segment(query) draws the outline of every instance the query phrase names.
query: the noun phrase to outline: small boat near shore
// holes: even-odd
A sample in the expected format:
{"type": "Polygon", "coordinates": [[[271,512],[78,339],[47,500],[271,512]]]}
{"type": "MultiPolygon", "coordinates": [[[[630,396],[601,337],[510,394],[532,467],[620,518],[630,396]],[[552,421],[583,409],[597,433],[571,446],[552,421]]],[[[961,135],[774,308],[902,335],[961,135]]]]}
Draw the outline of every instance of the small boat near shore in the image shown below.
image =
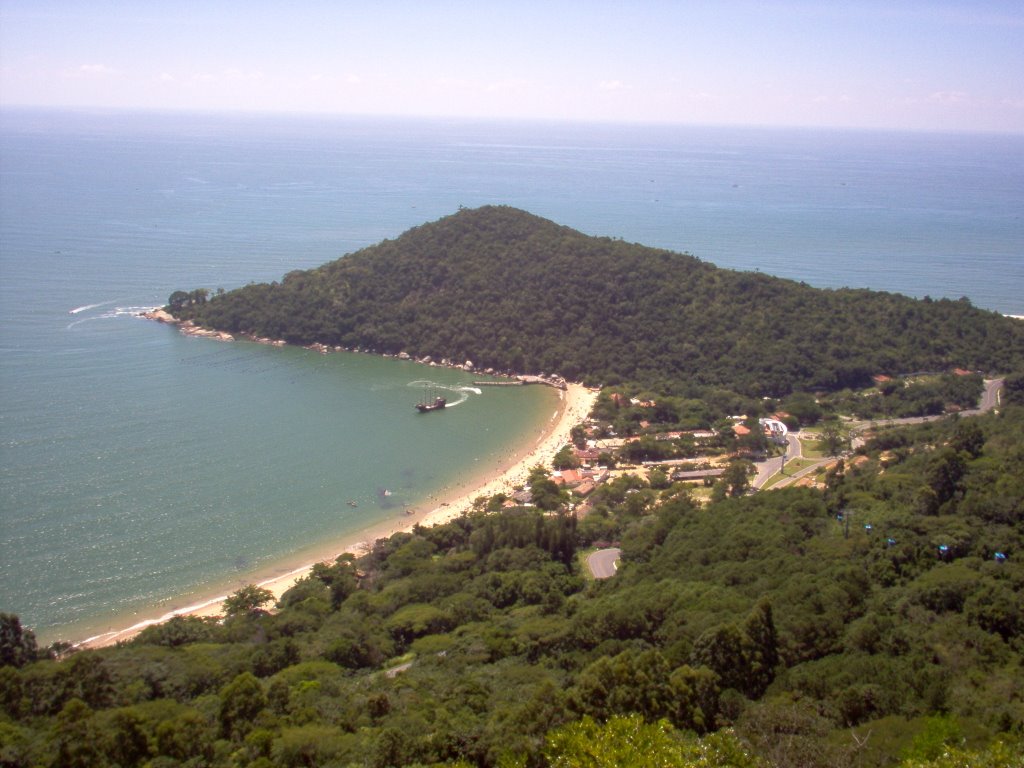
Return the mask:
{"type": "Polygon", "coordinates": [[[444,397],[437,396],[432,403],[418,403],[415,408],[421,413],[444,409],[448,403],[444,397]]]}
{"type": "Polygon", "coordinates": [[[446,398],[433,392],[428,396],[425,391],[424,398],[414,406],[419,413],[425,413],[438,410],[442,410],[447,406],[447,402],[446,398]]]}

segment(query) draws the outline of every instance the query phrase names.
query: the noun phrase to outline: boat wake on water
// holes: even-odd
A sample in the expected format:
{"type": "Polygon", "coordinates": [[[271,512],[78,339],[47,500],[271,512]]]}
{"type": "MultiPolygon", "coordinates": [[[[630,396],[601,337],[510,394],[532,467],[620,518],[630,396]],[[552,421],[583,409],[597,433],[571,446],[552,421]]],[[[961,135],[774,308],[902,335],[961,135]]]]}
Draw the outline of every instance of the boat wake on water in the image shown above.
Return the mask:
{"type": "Polygon", "coordinates": [[[76,315],[82,312],[115,303],[117,299],[97,303],[85,305],[69,310],[68,314],[76,315]]]}
{"type": "MultiPolygon", "coordinates": [[[[136,317],[145,312],[151,311],[157,308],[150,306],[129,306],[125,307],[115,307],[98,314],[92,314],[73,321],[66,326],[67,330],[91,321],[125,317],[136,317]]],[[[117,301],[113,300],[76,308],[69,311],[69,314],[80,314],[89,310],[107,306],[117,301]]]]}
{"type": "Polygon", "coordinates": [[[436,393],[446,401],[445,408],[449,409],[457,406],[467,401],[471,394],[482,395],[482,390],[477,387],[442,384],[426,380],[418,380],[408,383],[408,387],[436,393]]]}

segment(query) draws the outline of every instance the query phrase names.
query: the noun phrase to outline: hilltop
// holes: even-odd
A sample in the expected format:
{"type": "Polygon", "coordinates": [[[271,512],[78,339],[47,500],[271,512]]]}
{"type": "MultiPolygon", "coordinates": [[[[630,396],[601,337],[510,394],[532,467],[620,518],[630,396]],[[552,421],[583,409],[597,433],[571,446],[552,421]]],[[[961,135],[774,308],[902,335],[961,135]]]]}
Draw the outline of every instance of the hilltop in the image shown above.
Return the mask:
{"type": "Polygon", "coordinates": [[[584,234],[512,207],[466,209],[311,270],[290,272],[280,282],[250,285],[205,299],[205,292],[176,293],[169,308],[175,315],[218,330],[307,344],[315,343],[473,362],[479,366],[526,373],[553,372],[593,384],[631,382],[663,391],[680,391],[685,387],[721,387],[750,395],[783,395],[794,390],[834,390],[868,383],[872,374],[960,368],[988,371],[1010,371],[1024,366],[1024,324],[972,306],[968,300],[916,300],[890,293],[851,289],[827,290],[762,274],[721,269],[690,255],[584,234]]]}

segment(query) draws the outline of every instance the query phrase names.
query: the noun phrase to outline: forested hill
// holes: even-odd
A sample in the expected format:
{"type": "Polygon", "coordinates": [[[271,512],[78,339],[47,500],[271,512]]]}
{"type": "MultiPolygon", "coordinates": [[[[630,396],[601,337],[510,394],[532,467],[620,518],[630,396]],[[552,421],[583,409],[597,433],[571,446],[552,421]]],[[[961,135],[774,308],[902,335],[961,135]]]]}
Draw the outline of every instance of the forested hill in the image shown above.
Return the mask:
{"type": "Polygon", "coordinates": [[[592,237],[508,206],[467,209],[312,270],[290,272],[281,283],[251,285],[196,303],[172,302],[171,312],[213,328],[307,344],[313,342],[456,360],[520,372],[553,372],[594,383],[633,381],[663,391],[678,390],[680,382],[724,387],[752,395],[784,394],[792,389],[837,388],[865,383],[872,374],[962,368],[1001,372],[1024,367],[1024,324],[971,306],[967,300],[913,300],[899,295],[861,290],[824,290],[762,274],[719,269],[694,257],[607,238],[592,237]]]}

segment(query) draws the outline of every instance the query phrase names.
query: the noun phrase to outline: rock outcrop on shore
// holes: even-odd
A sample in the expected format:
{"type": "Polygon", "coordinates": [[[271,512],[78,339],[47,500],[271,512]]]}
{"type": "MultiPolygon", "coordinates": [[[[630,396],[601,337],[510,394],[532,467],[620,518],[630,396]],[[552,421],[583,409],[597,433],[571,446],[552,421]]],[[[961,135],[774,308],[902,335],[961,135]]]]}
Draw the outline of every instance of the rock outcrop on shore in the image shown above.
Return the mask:
{"type": "Polygon", "coordinates": [[[234,341],[235,337],[231,334],[202,327],[190,321],[181,321],[163,309],[155,309],[142,313],[142,317],[164,323],[178,326],[180,332],[185,335],[204,338],[208,338],[220,341],[234,341]]]}
{"type": "MultiPolygon", "coordinates": [[[[180,320],[161,307],[141,313],[142,317],[164,323],[178,326],[181,333],[185,335],[223,341],[233,341],[237,338],[229,333],[206,328],[196,324],[190,320],[180,320]]],[[[564,378],[556,374],[522,375],[511,371],[499,372],[490,367],[478,372],[489,375],[509,377],[515,384],[543,384],[562,390],[566,389],[567,383],[564,378]]],[[[421,364],[437,367],[446,367],[472,372],[477,371],[471,359],[460,364],[446,358],[439,361],[433,360],[429,355],[417,359],[406,352],[401,352],[395,355],[384,354],[383,357],[392,357],[402,360],[413,360],[421,364]]],[[[303,347],[324,354],[335,352],[349,352],[379,354],[373,350],[330,345],[314,342],[303,347]]],[[[257,343],[274,346],[285,346],[287,342],[283,340],[242,334],[245,339],[257,343]]]]}

